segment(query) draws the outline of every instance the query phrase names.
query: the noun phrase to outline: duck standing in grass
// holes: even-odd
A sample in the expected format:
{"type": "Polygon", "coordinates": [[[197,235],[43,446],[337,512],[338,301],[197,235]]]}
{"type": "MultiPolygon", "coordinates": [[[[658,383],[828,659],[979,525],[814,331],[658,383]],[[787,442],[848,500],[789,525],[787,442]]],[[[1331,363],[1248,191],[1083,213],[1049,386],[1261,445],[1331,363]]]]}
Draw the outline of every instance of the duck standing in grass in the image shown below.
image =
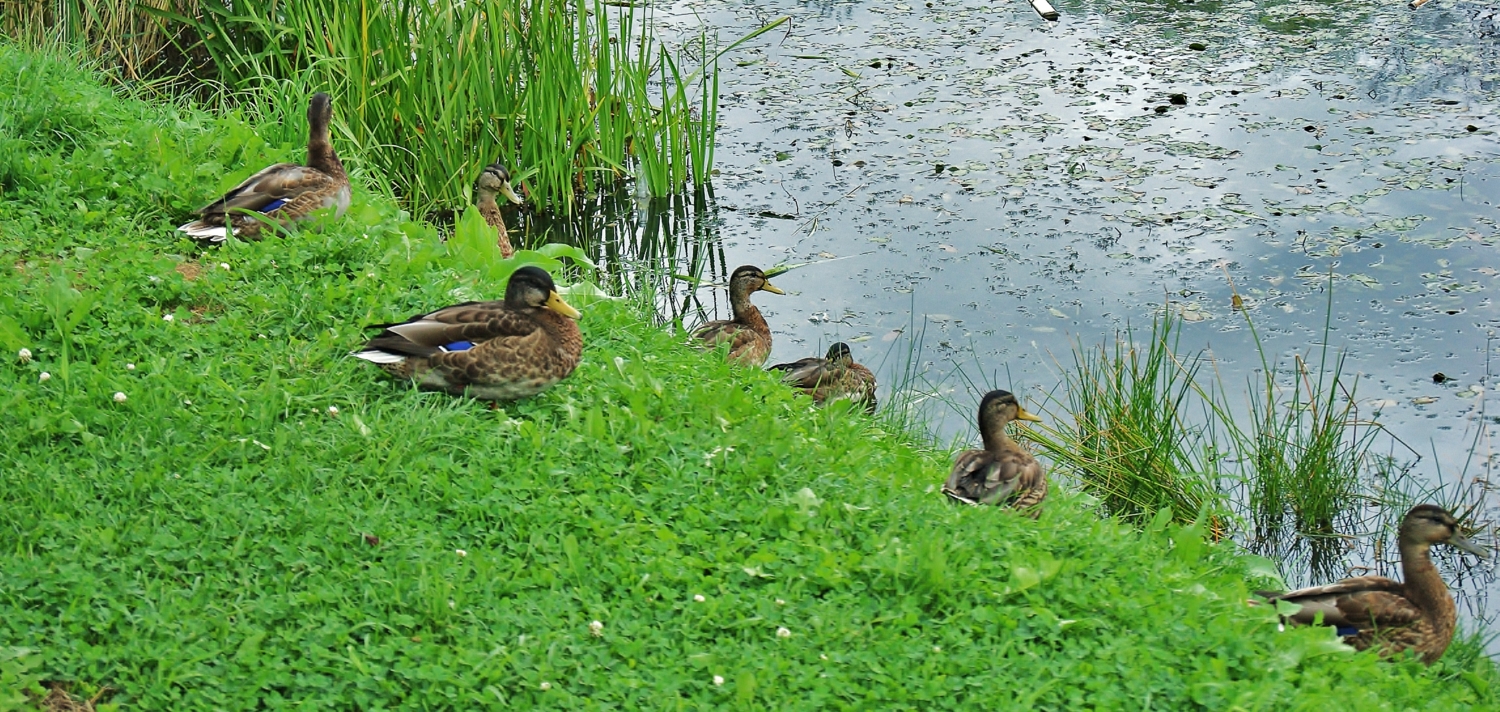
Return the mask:
{"type": "Polygon", "coordinates": [[[308,110],[309,134],[306,165],[283,163],[272,165],[251,176],[227,193],[197,211],[201,218],[177,228],[191,237],[213,243],[223,243],[231,234],[244,239],[258,240],[267,224],[283,226],[309,218],[316,210],[333,207],[337,216],[342,216],[351,200],[349,179],[329,140],[329,126],[332,113],[330,96],[320,92],[311,97],[308,110]]]}
{"type": "Polygon", "coordinates": [[[704,324],[692,334],[703,349],[713,349],[722,344],[729,344],[728,359],[739,365],[760,367],[771,352],[772,339],[769,327],[756,306],[751,303],[750,296],[757,291],[767,291],[777,295],[785,292],[773,286],[760,268],[746,265],[735,269],[729,280],[730,302],[733,319],[713,321],[704,324]]]}
{"type": "Polygon", "coordinates": [[[1398,537],[1404,583],[1381,576],[1363,576],[1285,593],[1265,591],[1255,592],[1271,602],[1284,601],[1302,606],[1287,619],[1296,624],[1313,624],[1321,613],[1321,624],[1336,627],[1344,642],[1359,650],[1376,647],[1384,657],[1411,649],[1428,666],[1440,658],[1451,642],[1456,626],[1456,605],[1429,554],[1432,544],[1445,544],[1486,558],[1486,552],[1459,534],[1456,518],[1438,506],[1426,504],[1413,507],[1402,520],[1398,537]]]}
{"type": "Polygon", "coordinates": [[[509,280],[503,301],[466,302],[415,316],[403,322],[371,326],[383,330],[352,356],[372,362],[396,377],[414,379],[421,388],[494,401],[509,401],[536,395],[569,375],[580,361],[582,342],[576,320],[581,314],[561,298],[550,275],[536,266],[518,268],[509,280]]]}
{"type": "Polygon", "coordinates": [[[1040,418],[1025,410],[1011,392],[995,389],[984,396],[979,407],[978,422],[985,449],[964,451],[957,456],[948,479],[942,489],[944,494],[957,501],[973,505],[1000,505],[1008,501],[1014,508],[1029,512],[1034,519],[1040,514],[1040,505],[1047,494],[1048,486],[1043,468],[1029,452],[1008,437],[1005,426],[1013,420],[1040,422],[1040,418]]]}
{"type": "Polygon", "coordinates": [[[485,167],[481,172],[475,183],[475,205],[485,220],[497,233],[497,243],[503,258],[510,259],[514,254],[515,250],[510,241],[496,198],[497,194],[502,195],[513,204],[522,204],[523,200],[515,193],[510,183],[510,175],[505,167],[497,161],[485,167]]]}
{"type": "Polygon", "coordinates": [[[868,413],[873,414],[877,407],[875,377],[869,369],[853,360],[849,346],[841,341],[832,345],[824,358],[809,357],[793,362],[773,365],[769,369],[784,371],[783,382],[796,388],[811,396],[816,404],[821,405],[831,400],[845,398],[863,406],[868,413]]]}

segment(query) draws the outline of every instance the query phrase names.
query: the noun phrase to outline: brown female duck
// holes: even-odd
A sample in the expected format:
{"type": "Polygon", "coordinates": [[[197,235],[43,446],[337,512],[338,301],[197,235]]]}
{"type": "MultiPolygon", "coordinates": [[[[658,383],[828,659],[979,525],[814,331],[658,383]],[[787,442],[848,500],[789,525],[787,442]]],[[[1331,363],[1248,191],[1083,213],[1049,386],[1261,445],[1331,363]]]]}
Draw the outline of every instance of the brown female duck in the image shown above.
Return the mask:
{"type": "Polygon", "coordinates": [[[758,310],[750,301],[750,295],[756,291],[766,291],[776,294],[785,294],[769,282],[765,274],[757,267],[746,265],[735,269],[729,281],[730,301],[733,319],[707,322],[694,332],[693,336],[703,349],[712,349],[722,344],[729,344],[728,359],[735,364],[760,367],[769,355],[772,343],[770,328],[758,310]]]}
{"type": "Polygon", "coordinates": [[[523,200],[515,193],[510,183],[510,175],[505,167],[497,161],[485,167],[476,180],[474,204],[489,226],[496,230],[498,247],[503,257],[508,259],[514,255],[515,250],[511,243],[496,198],[497,194],[502,195],[513,204],[522,204],[523,200]]]}
{"type": "Polygon", "coordinates": [[[308,109],[309,135],[306,166],[290,163],[275,164],[256,173],[222,196],[197,211],[200,218],[177,228],[191,237],[213,243],[222,243],[231,235],[257,241],[268,224],[283,226],[310,218],[316,210],[333,207],[336,215],[341,217],[351,202],[349,179],[329,140],[329,124],[332,116],[331,101],[326,93],[317,93],[310,100],[308,109]]]}
{"type": "Polygon", "coordinates": [[[1013,420],[1040,421],[1038,417],[1026,411],[1011,392],[995,390],[986,394],[980,404],[978,418],[984,449],[964,451],[958,455],[942,491],[954,500],[974,505],[1000,505],[1009,501],[1011,506],[1029,512],[1033,518],[1039,515],[1039,507],[1047,493],[1047,481],[1042,467],[1031,454],[1007,436],[1006,425],[1013,420]]]}
{"type": "Polygon", "coordinates": [[[353,356],[375,363],[394,377],[415,379],[420,388],[502,402],[536,395],[569,375],[579,362],[582,343],[576,321],[580,313],[561,299],[549,274],[536,266],[519,268],[510,278],[503,301],[468,302],[414,316],[405,322],[370,326],[383,330],[353,356]]]}
{"type": "Polygon", "coordinates": [[[1413,507],[1403,519],[1398,537],[1404,583],[1380,576],[1352,577],[1332,584],[1283,593],[1266,591],[1256,592],[1271,602],[1284,601],[1302,606],[1287,619],[1296,624],[1312,624],[1320,618],[1323,625],[1335,626],[1345,642],[1358,650],[1377,648],[1383,656],[1410,650],[1429,665],[1439,659],[1449,646],[1456,627],[1456,605],[1429,554],[1432,544],[1446,544],[1485,557],[1485,551],[1460,535],[1456,518],[1438,506],[1426,504],[1413,507]]]}
{"type": "Polygon", "coordinates": [[[821,405],[828,401],[845,398],[863,406],[867,412],[873,414],[876,409],[876,381],[872,372],[864,366],[854,362],[849,346],[841,341],[832,345],[824,358],[808,357],[794,362],[772,365],[771,370],[786,371],[781,380],[811,396],[816,404],[821,405]]]}

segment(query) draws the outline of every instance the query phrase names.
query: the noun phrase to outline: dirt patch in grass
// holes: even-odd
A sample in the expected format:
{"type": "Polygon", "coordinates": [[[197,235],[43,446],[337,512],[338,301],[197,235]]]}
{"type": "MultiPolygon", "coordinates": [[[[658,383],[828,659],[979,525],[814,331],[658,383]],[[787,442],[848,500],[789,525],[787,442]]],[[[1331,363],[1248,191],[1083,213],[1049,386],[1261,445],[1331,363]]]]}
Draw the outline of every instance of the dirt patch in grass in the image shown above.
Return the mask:
{"type": "Polygon", "coordinates": [[[91,697],[87,699],[79,699],[69,692],[70,682],[49,682],[44,684],[48,689],[47,695],[37,702],[38,708],[50,712],[94,712],[96,705],[105,697],[113,692],[112,688],[106,686],[101,688],[91,697]]]}
{"type": "Polygon", "coordinates": [[[193,262],[184,262],[176,265],[174,269],[178,273],[187,281],[194,281],[203,273],[204,269],[200,264],[193,262]]]}

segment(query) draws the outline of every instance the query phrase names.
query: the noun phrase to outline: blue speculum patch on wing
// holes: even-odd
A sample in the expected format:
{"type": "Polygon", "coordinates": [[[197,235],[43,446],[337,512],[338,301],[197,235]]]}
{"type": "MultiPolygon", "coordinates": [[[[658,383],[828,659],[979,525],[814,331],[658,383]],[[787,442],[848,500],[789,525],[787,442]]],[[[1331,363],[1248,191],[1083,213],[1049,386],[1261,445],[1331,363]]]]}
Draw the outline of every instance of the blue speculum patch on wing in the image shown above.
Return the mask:
{"type": "Polygon", "coordinates": [[[1336,628],[1338,636],[1343,637],[1352,636],[1358,634],[1359,630],[1354,627],[1340,626],[1336,628]]]}
{"type": "Polygon", "coordinates": [[[457,342],[453,342],[442,347],[444,351],[452,352],[469,350],[473,347],[473,343],[466,341],[459,341],[457,342]]]}
{"type": "Polygon", "coordinates": [[[285,205],[287,201],[283,199],[276,199],[265,205],[260,208],[260,212],[265,213],[269,213],[285,205]]]}

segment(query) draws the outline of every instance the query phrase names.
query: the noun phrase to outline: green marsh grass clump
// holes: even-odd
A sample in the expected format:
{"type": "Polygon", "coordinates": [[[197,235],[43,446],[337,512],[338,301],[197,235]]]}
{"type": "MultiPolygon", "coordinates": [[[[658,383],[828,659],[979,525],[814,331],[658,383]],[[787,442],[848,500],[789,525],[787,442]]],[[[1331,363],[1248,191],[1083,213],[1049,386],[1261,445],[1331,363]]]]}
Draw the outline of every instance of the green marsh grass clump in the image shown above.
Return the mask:
{"type": "Polygon", "coordinates": [[[495,297],[500,288],[478,270],[447,260],[435,232],[361,186],[345,219],[285,237],[203,251],[173,234],[167,193],[218,179],[183,167],[214,162],[234,173],[280,152],[238,121],[113,97],[60,61],[0,47],[0,84],[56,94],[62,106],[90,100],[101,120],[53,146],[32,135],[0,205],[0,347],[32,359],[0,358],[0,639],[37,657],[0,656],[0,675],[113,689],[109,702],[130,709],[485,707],[824,709],[830,708],[1231,709],[1495,709],[1500,676],[1471,642],[1434,668],[1349,652],[1326,630],[1278,630],[1271,610],[1243,605],[1251,588],[1264,587],[1270,563],[1212,543],[1205,524],[1174,524],[1166,510],[1136,526],[1097,516],[1090,498],[1059,492],[1036,521],[988,508],[951,507],[937,492],[951,457],[840,406],[818,409],[765,374],[703,356],[655,325],[644,300],[599,302],[584,310],[584,360],[569,378],[540,396],[492,411],[474,401],[418,391],[346,356],[366,338],[362,327],[463,298],[495,297]],[[26,84],[22,67],[56,72],[51,84],[26,84]]]}
{"type": "Polygon", "coordinates": [[[1196,418],[1204,403],[1197,377],[1206,360],[1203,354],[1179,358],[1179,332],[1170,314],[1157,317],[1146,344],[1138,344],[1131,332],[1117,337],[1113,345],[1076,349],[1074,367],[1066,372],[1060,406],[1073,422],[1045,425],[1023,432],[1085,490],[1099,499],[1103,511],[1129,521],[1143,521],[1162,511],[1174,512],[1183,522],[1207,515],[1220,535],[1228,512],[1216,485],[1225,478],[1219,469],[1221,454],[1215,445],[1214,421],[1196,418]]]}

